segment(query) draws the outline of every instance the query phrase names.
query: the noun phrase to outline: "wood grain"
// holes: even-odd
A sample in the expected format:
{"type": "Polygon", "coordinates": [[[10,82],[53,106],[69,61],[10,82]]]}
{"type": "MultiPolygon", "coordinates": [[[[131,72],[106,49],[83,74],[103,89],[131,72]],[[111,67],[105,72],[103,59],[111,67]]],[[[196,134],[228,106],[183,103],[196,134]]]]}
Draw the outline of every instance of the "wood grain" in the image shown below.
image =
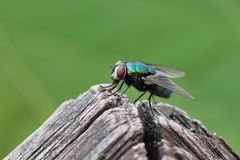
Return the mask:
{"type": "Polygon", "coordinates": [[[209,133],[205,127],[198,121],[191,118],[183,111],[167,104],[158,104],[154,105],[154,117],[150,110],[147,102],[140,103],[136,106],[125,96],[116,95],[106,92],[102,92],[100,87],[97,85],[92,87],[86,92],[74,99],[66,101],[58,107],[56,111],[34,132],[8,155],[5,158],[5,160],[20,160],[45,159],[49,160],[58,159],[67,159],[78,160],[82,159],[91,160],[109,159],[113,160],[118,159],[126,160],[128,159],[133,160],[162,159],[166,160],[177,159],[229,159],[234,160],[239,158],[225,142],[224,140],[209,133]]]}

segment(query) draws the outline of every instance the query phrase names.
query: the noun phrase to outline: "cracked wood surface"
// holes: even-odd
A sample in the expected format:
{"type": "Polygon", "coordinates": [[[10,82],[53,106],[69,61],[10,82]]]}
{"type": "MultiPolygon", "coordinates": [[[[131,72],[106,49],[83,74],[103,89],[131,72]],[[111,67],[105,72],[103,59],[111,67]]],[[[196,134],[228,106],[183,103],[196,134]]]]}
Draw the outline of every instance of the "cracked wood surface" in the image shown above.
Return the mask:
{"type": "Polygon", "coordinates": [[[50,160],[57,159],[71,159],[75,160],[82,159],[90,160],[101,159],[112,159],[133,160],[137,159],[141,160],[154,159],[172,160],[175,159],[205,159],[232,159],[230,160],[240,159],[225,142],[223,139],[209,133],[205,127],[198,121],[191,118],[183,111],[175,107],[165,104],[159,104],[153,105],[154,109],[154,117],[150,110],[147,102],[140,103],[136,106],[125,96],[110,95],[110,93],[105,92],[101,92],[99,86],[97,85],[75,99],[69,100],[63,103],[42,125],[7,156],[4,160],[13,160],[17,159],[21,160],[42,159],[46,159],[50,160]]]}

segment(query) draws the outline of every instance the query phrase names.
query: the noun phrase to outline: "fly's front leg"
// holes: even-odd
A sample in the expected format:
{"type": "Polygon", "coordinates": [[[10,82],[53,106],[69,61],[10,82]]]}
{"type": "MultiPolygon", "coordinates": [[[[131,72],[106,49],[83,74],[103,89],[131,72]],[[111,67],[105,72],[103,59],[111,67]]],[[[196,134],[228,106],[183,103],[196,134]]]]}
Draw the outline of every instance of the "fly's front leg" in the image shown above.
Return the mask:
{"type": "Polygon", "coordinates": [[[101,89],[101,91],[111,91],[115,88],[116,88],[117,85],[114,83],[111,84],[106,86],[104,86],[100,85],[101,89]]]}
{"type": "Polygon", "coordinates": [[[100,87],[104,89],[107,88],[111,87],[115,84],[113,82],[112,84],[105,86],[100,85],[100,87]]]}
{"type": "Polygon", "coordinates": [[[107,92],[112,92],[112,90],[114,90],[117,86],[117,84],[112,84],[114,85],[105,90],[109,91],[107,92]]]}
{"type": "Polygon", "coordinates": [[[118,89],[114,92],[111,94],[114,94],[121,90],[122,87],[124,83],[124,81],[123,81],[118,89]]]}

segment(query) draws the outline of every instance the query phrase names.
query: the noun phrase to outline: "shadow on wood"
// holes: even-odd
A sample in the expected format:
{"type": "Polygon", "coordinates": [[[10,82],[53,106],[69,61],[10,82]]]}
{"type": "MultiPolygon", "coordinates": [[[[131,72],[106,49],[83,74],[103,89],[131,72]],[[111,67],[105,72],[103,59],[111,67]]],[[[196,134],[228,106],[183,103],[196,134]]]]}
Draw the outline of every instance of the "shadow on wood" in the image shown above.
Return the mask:
{"type": "Polygon", "coordinates": [[[165,104],[160,104],[154,105],[154,117],[150,110],[147,102],[143,102],[136,107],[126,96],[111,95],[106,92],[101,92],[99,86],[97,85],[75,99],[69,100],[63,103],[42,125],[7,156],[4,160],[27,159],[25,160],[38,159],[71,159],[75,160],[80,159],[92,160],[97,159],[127,159],[131,160],[136,159],[142,160],[153,159],[163,159],[167,160],[176,159],[182,160],[189,159],[218,159],[235,160],[239,158],[225,142],[224,140],[209,133],[205,127],[199,122],[191,118],[183,111],[175,107],[165,104]]]}

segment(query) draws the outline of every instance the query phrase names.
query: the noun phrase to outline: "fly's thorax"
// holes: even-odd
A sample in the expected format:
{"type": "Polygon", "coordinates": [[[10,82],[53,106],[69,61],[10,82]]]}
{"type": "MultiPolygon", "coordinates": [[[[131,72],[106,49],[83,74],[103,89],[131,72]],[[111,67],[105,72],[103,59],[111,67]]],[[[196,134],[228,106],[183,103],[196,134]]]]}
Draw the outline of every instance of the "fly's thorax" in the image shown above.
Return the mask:
{"type": "Polygon", "coordinates": [[[136,88],[137,90],[142,91],[146,91],[147,88],[145,87],[147,87],[144,83],[144,81],[142,77],[143,77],[143,75],[138,73],[134,73],[130,75],[127,73],[124,79],[124,80],[128,86],[132,86],[136,88]]]}
{"type": "Polygon", "coordinates": [[[126,63],[126,65],[128,74],[131,74],[129,75],[136,73],[142,74],[146,75],[155,74],[155,68],[147,66],[146,64],[139,62],[130,62],[126,63]]]}
{"type": "Polygon", "coordinates": [[[121,61],[118,61],[115,65],[112,71],[111,77],[113,81],[120,80],[122,80],[125,76],[127,71],[125,63],[121,61]]]}

